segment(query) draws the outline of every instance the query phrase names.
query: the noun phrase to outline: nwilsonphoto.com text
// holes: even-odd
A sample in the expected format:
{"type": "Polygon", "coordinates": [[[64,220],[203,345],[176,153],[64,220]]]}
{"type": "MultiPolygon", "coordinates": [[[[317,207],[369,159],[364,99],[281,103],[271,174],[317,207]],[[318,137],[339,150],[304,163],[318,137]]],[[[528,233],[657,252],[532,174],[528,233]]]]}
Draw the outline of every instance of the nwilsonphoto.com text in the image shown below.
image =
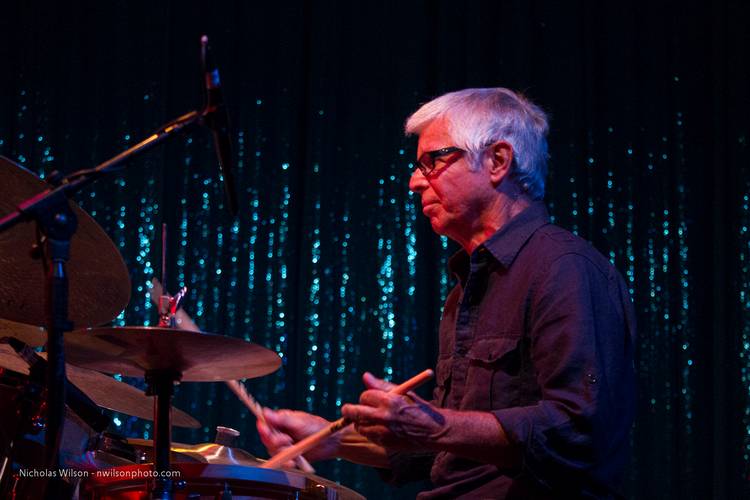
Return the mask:
{"type": "Polygon", "coordinates": [[[159,472],[152,470],[147,470],[137,469],[131,470],[115,469],[117,468],[92,471],[70,468],[48,469],[40,468],[22,468],[17,471],[20,478],[36,478],[43,479],[62,478],[69,479],[88,478],[92,477],[97,478],[118,478],[129,479],[152,478],[162,477],[165,478],[176,478],[180,477],[180,471],[176,470],[171,470],[159,472]]]}

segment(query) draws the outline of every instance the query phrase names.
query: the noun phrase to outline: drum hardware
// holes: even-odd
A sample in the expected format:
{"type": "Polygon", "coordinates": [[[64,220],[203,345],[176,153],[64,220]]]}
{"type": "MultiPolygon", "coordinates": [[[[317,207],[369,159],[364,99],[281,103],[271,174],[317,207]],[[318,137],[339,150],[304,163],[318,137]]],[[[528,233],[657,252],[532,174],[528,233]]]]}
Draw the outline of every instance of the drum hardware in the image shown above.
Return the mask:
{"type": "MultiPolygon", "coordinates": [[[[17,286],[30,276],[39,277],[38,258],[45,264],[44,287],[31,287],[35,299],[18,305],[13,290],[0,288],[0,316],[13,320],[42,323],[47,327],[48,372],[47,377],[48,419],[45,454],[47,466],[54,469],[58,467],[59,442],[65,408],[65,378],[64,333],[73,329],[73,321],[78,327],[102,324],[123,309],[119,306],[113,315],[102,321],[93,321],[84,314],[77,318],[75,309],[69,309],[69,278],[68,261],[75,262],[70,271],[74,277],[73,282],[87,283],[88,273],[102,255],[98,252],[71,253],[71,246],[81,239],[74,237],[80,225],[104,236],[103,241],[113,248],[112,243],[94,221],[83,214],[69,199],[76,192],[119,168],[128,160],[188,127],[198,123],[208,126],[213,132],[229,208],[236,214],[236,196],[232,184],[232,173],[228,162],[229,143],[227,114],[222,98],[218,69],[208,60],[208,39],[204,35],[201,39],[201,59],[205,75],[206,100],[202,110],[189,112],[171,121],[140,142],[94,168],[81,170],[67,176],[54,175],[55,185],[43,183],[30,173],[6,159],[1,159],[3,176],[0,211],[0,251],[0,269],[4,285],[17,286]],[[35,244],[31,253],[23,256],[16,249],[35,244]],[[31,272],[18,274],[23,267],[31,262],[31,272]],[[17,188],[35,183],[30,193],[17,188]],[[34,238],[30,238],[31,227],[35,227],[34,238]]],[[[94,294],[77,294],[75,287],[73,297],[87,305],[94,303],[85,298],[102,299],[101,287],[95,287],[94,294]]],[[[129,284],[129,279],[105,280],[101,284],[129,284]]],[[[57,496],[55,484],[51,484],[47,497],[57,496]]],[[[120,270],[125,269],[116,250],[110,254],[116,255],[120,270]]],[[[123,286],[127,291],[123,306],[128,302],[130,286],[123,286]]]]}
{"type": "MultiPolygon", "coordinates": [[[[154,439],[155,447],[154,467],[157,473],[169,471],[171,459],[171,415],[169,408],[175,384],[180,382],[183,373],[178,370],[172,369],[145,371],[145,378],[147,385],[147,395],[155,395],[155,415],[154,419],[155,425],[154,439]]],[[[187,292],[187,288],[183,287],[173,298],[161,297],[160,304],[159,328],[175,329],[175,313],[180,302],[187,292]]],[[[155,480],[154,497],[162,496],[168,498],[172,496],[172,484],[171,479],[160,477],[155,480]]],[[[166,245],[162,244],[163,263],[166,259],[166,245]]],[[[163,243],[166,243],[166,225],[163,225],[163,243]]],[[[166,277],[164,270],[162,278],[166,277]]]]}
{"type": "Polygon", "coordinates": [[[182,287],[174,297],[166,296],[161,296],[159,306],[160,313],[159,324],[158,326],[164,328],[177,328],[175,317],[175,315],[181,301],[187,293],[187,287],[182,287]]]}
{"type": "MultiPolygon", "coordinates": [[[[155,301],[158,309],[159,319],[158,326],[162,328],[177,328],[176,318],[176,314],[179,307],[188,290],[187,287],[182,287],[175,296],[171,296],[164,293],[163,287],[160,287],[158,297],[155,301]]],[[[161,247],[162,251],[161,260],[162,268],[161,277],[162,283],[166,283],[167,243],[167,224],[163,222],[162,227],[161,247]]],[[[157,278],[153,278],[153,281],[158,282],[157,278]]]]}
{"type": "MultiPolygon", "coordinates": [[[[5,337],[0,339],[0,343],[6,343],[10,345],[28,366],[29,380],[26,385],[28,389],[23,392],[27,395],[32,392],[35,397],[39,396],[44,387],[44,380],[48,367],[47,361],[24,343],[13,337],[5,337]]],[[[68,394],[67,405],[93,429],[97,432],[102,432],[110,423],[110,419],[101,413],[97,405],[82,391],[75,385],[66,379],[64,383],[65,390],[68,394]]],[[[34,416],[30,419],[33,427],[38,431],[46,428],[45,419],[46,409],[44,403],[39,404],[34,416]]]]}
{"type": "MultiPolygon", "coordinates": [[[[25,244],[30,245],[36,240],[39,250],[31,253],[43,258],[46,269],[43,287],[28,287],[38,300],[30,300],[26,303],[14,304],[18,297],[13,290],[2,290],[2,315],[8,319],[39,323],[44,316],[48,334],[47,349],[49,357],[47,375],[47,428],[45,434],[45,464],[52,470],[59,468],[60,439],[64,420],[66,397],[65,382],[64,332],[72,330],[73,324],[69,318],[69,288],[67,264],[71,256],[71,243],[78,227],[78,215],[68,199],[74,192],[89,184],[138,152],[163,140],[174,132],[197,120],[201,114],[194,112],[179,119],[142,142],[96,168],[74,174],[57,187],[49,187],[25,200],[16,188],[18,184],[27,186],[32,175],[6,159],[2,160],[4,181],[0,185],[11,189],[11,193],[0,193],[3,204],[0,225],[2,255],[22,257],[1,260],[3,267],[4,282],[13,285],[23,284],[28,276],[40,276],[38,264],[32,264],[30,272],[21,274],[20,279],[12,279],[26,264],[35,262],[31,255],[15,252],[25,244]],[[24,241],[31,233],[29,221],[36,222],[35,239],[24,241]],[[44,304],[45,315],[38,314],[43,310],[37,304],[44,304]]],[[[47,498],[65,498],[70,496],[69,489],[60,478],[51,478],[46,491],[47,498]]],[[[88,262],[82,260],[81,276],[87,276],[88,262]]],[[[92,219],[90,228],[101,231],[92,219]]],[[[103,295],[99,288],[94,292],[97,299],[103,295]]],[[[73,295],[81,300],[87,298],[86,294],[73,295]]],[[[100,257],[99,251],[86,255],[100,257]]],[[[114,282],[129,284],[129,279],[114,282]]],[[[74,265],[70,270],[77,272],[74,265]]],[[[112,242],[104,235],[105,241],[112,242]]],[[[115,251],[116,260],[120,258],[115,251]]]]}
{"type": "MultiPolygon", "coordinates": [[[[62,342],[63,333],[72,329],[71,319],[85,325],[89,321],[109,321],[129,300],[129,283],[127,271],[113,244],[99,226],[79,208],[69,201],[67,195],[72,192],[75,182],[54,187],[43,182],[31,173],[2,157],[0,161],[0,251],[0,274],[4,278],[0,290],[0,316],[11,320],[47,325],[47,348],[50,355],[47,377],[47,418],[45,458],[47,466],[53,469],[59,466],[58,452],[65,411],[65,367],[62,342]],[[68,291],[68,260],[71,264],[70,269],[76,276],[73,281],[74,299],[69,310],[68,291]],[[124,293],[102,293],[110,283],[116,283],[124,293]],[[94,298],[101,298],[99,307],[92,313],[89,305],[94,298]],[[80,226],[81,231],[71,247],[72,237],[80,226]],[[122,280],[108,280],[114,273],[122,280]],[[32,252],[18,252],[24,248],[32,247],[32,252]]],[[[52,479],[48,496],[65,495],[65,486],[52,479]]]]}
{"type": "Polygon", "coordinates": [[[90,450],[87,455],[91,458],[87,461],[97,468],[103,468],[100,464],[104,459],[100,456],[105,453],[108,455],[107,462],[107,466],[118,465],[123,465],[137,463],[141,463],[139,454],[135,447],[130,444],[128,440],[116,434],[108,432],[103,432],[91,438],[88,448],[90,450]],[[114,464],[117,460],[112,458],[113,456],[122,460],[122,464],[114,464]]]}
{"type": "MultiPolygon", "coordinates": [[[[175,314],[186,289],[160,307],[160,326],[173,328],[82,328],[100,325],[113,319],[128,303],[131,289],[128,273],[116,247],[93,219],[69,199],[75,192],[114,171],[130,158],[199,122],[213,130],[229,211],[237,212],[229,158],[228,123],[217,70],[208,57],[207,37],[200,39],[207,100],[202,110],[183,114],[137,144],[95,167],[64,176],[55,172],[45,182],[9,160],[0,157],[0,309],[0,317],[46,327],[46,333],[35,326],[24,330],[0,320],[0,334],[30,366],[5,366],[8,353],[0,343],[0,391],[8,393],[17,404],[0,408],[0,437],[21,433],[36,445],[17,450],[28,453],[23,463],[52,470],[66,464],[90,470],[169,471],[172,460],[189,478],[175,483],[190,498],[204,490],[226,499],[243,492],[260,497],[267,491],[302,498],[337,498],[336,485],[314,476],[258,469],[259,460],[243,450],[231,447],[239,433],[229,428],[217,429],[216,443],[171,446],[171,423],[198,426],[198,421],[171,409],[174,385],[182,381],[233,381],[265,375],[279,368],[281,360],[274,352],[238,339],[175,330],[175,314]],[[141,408],[128,399],[137,389],[91,370],[144,378],[153,401],[154,439],[152,448],[153,464],[131,465],[147,457],[127,441],[102,432],[109,422],[99,407],[142,416],[141,408]],[[46,343],[48,358],[29,349],[46,343]],[[5,426],[6,410],[21,413],[12,417],[12,426],[5,426]],[[15,329],[16,335],[6,335],[7,329],[15,329]],[[17,251],[30,246],[28,253],[17,251]]],[[[36,484],[15,482],[9,491],[4,480],[17,439],[5,439],[8,449],[0,465],[0,492],[27,497],[70,498],[78,482],[53,479],[36,484]]],[[[157,498],[173,498],[173,481],[159,478],[150,487],[138,482],[141,493],[157,498]]],[[[95,493],[101,483],[94,479],[85,489],[95,493]]],[[[120,492],[122,484],[113,486],[120,492]]]]}
{"type": "MultiPolygon", "coordinates": [[[[245,451],[227,444],[171,445],[169,407],[173,386],[176,381],[226,381],[261,376],[276,370],[282,361],[274,352],[237,339],[165,328],[132,327],[79,330],[66,334],[64,346],[71,364],[66,368],[71,387],[77,386],[82,389],[87,403],[112,408],[116,411],[134,414],[133,408],[122,408],[124,395],[108,388],[104,381],[138,391],[134,388],[99,373],[76,365],[87,366],[106,372],[148,378],[149,393],[157,395],[156,430],[152,456],[157,470],[169,470],[172,462],[181,466],[193,461],[213,466],[226,465],[244,469],[240,476],[258,468],[262,462],[245,451]],[[166,457],[158,451],[169,450],[166,457]]],[[[96,428],[92,428],[71,410],[64,422],[63,442],[58,459],[61,464],[93,471],[100,471],[118,468],[149,458],[145,452],[135,453],[122,443],[100,434],[102,425],[92,421],[96,428]]],[[[23,383],[30,392],[24,393],[26,418],[21,419],[22,423],[33,426],[27,436],[42,437],[45,409],[40,384],[23,383]]],[[[242,479],[234,478],[230,474],[221,479],[211,478],[211,484],[220,484],[222,495],[227,496],[248,490],[242,479]]],[[[28,482],[13,484],[12,492],[22,497],[41,497],[44,491],[28,482]]],[[[24,448],[36,461],[30,459],[25,463],[44,467],[42,443],[38,439],[24,448]]],[[[170,496],[173,490],[171,482],[160,481],[144,490],[144,494],[170,496]]],[[[43,344],[42,330],[32,327],[23,333],[10,333],[37,345],[43,344]]],[[[13,361],[5,362],[9,353],[0,346],[0,367],[31,373],[32,369],[15,366],[13,361]]],[[[69,496],[76,482],[59,485],[57,490],[46,489],[47,496],[69,496]]],[[[35,376],[45,371],[43,353],[32,353],[35,376]]],[[[219,430],[217,440],[227,443],[233,436],[232,432],[219,430]]],[[[169,309],[171,324],[179,302],[175,301],[169,309]]],[[[305,494],[323,491],[320,482],[305,494]]],[[[261,495],[263,484],[253,479],[252,483],[261,495]]],[[[97,407],[93,405],[94,416],[103,417],[97,407]]],[[[0,323],[0,327],[12,330],[11,326],[0,323]]],[[[185,484],[189,485],[197,478],[190,478],[185,484]]],[[[209,486],[201,483],[200,488],[209,486]]]]}
{"type": "MultiPolygon", "coordinates": [[[[117,380],[112,377],[99,372],[78,367],[70,364],[66,364],[66,371],[68,380],[85,394],[100,408],[123,414],[137,417],[149,421],[153,419],[153,401],[140,390],[126,383],[117,380]]],[[[8,345],[0,342],[0,373],[4,370],[29,377],[29,365],[8,345]]],[[[177,408],[172,409],[173,424],[178,427],[195,429],[200,427],[200,422],[185,412],[177,408]]],[[[35,354],[43,359],[47,354],[42,352],[35,354]]]]}
{"type": "Polygon", "coordinates": [[[214,439],[214,443],[218,445],[230,447],[235,445],[238,438],[240,434],[240,432],[234,429],[228,427],[222,426],[217,426],[216,430],[216,434],[214,439]]]}
{"type": "Polygon", "coordinates": [[[242,340],[206,333],[199,333],[167,328],[149,327],[113,327],[73,331],[66,336],[65,344],[71,364],[107,373],[120,373],[127,376],[144,377],[148,387],[147,394],[155,396],[155,470],[159,476],[156,480],[152,495],[170,498],[173,487],[171,479],[165,477],[170,465],[171,420],[170,407],[174,384],[181,381],[219,381],[258,377],[275,371],[281,364],[281,358],[274,352],[242,340]]]}
{"type": "MultiPolygon", "coordinates": [[[[182,373],[176,370],[150,370],[145,372],[145,378],[147,385],[147,390],[146,394],[155,396],[154,438],[155,446],[155,453],[154,468],[157,474],[163,474],[169,471],[170,467],[171,427],[171,414],[170,407],[175,383],[180,381],[182,373]]],[[[163,476],[156,479],[153,494],[153,498],[172,498],[172,479],[163,476]]]]}
{"type": "MultiPolygon", "coordinates": [[[[152,282],[151,299],[160,306],[160,318],[167,324],[177,324],[176,318],[177,310],[172,297],[165,291],[162,282],[153,277],[152,282]]],[[[228,380],[224,382],[235,395],[253,414],[257,420],[265,423],[265,418],[262,407],[239,380],[228,380]]],[[[182,309],[179,323],[184,330],[200,333],[200,329],[186,312],[182,309]]],[[[294,459],[297,466],[303,471],[309,473],[314,473],[315,469],[303,456],[299,456],[294,459]]],[[[166,244],[166,226],[163,224],[162,237],[162,265],[165,266],[166,260],[165,252],[166,244]]],[[[221,429],[228,429],[223,427],[217,427],[217,440],[221,429]]],[[[177,300],[178,305],[184,294],[184,292],[177,300]]],[[[164,271],[161,279],[165,278],[164,271]]]]}
{"type": "MultiPolygon", "coordinates": [[[[70,242],[77,229],[78,219],[62,187],[50,189],[21,202],[16,210],[0,219],[0,231],[4,232],[22,221],[32,220],[36,222],[36,241],[41,251],[32,251],[28,259],[41,254],[46,271],[44,282],[44,301],[38,301],[45,305],[45,322],[48,334],[47,348],[50,356],[47,372],[47,428],[45,434],[45,464],[52,470],[59,468],[59,450],[64,421],[65,403],[65,370],[63,348],[63,333],[72,329],[72,324],[68,317],[68,277],[66,266],[70,256],[70,242]]],[[[45,493],[48,498],[68,496],[70,492],[62,480],[52,477],[45,493]]],[[[31,245],[34,240],[24,243],[31,245]]],[[[34,319],[39,321],[41,316],[34,319]]]]}
{"type": "MultiPolygon", "coordinates": [[[[184,380],[199,381],[244,378],[264,375],[276,370],[280,365],[281,359],[273,352],[240,340],[209,334],[204,334],[164,328],[132,327],[128,328],[104,328],[73,332],[66,338],[70,361],[80,366],[87,366],[106,372],[116,372],[132,376],[144,373],[149,389],[147,394],[156,395],[155,438],[155,469],[159,474],[168,471],[170,466],[171,420],[169,409],[174,383],[184,380]],[[222,360],[220,365],[215,364],[217,359],[222,360]]],[[[153,492],[155,496],[169,493],[173,488],[170,478],[159,477],[153,492]]]]}
{"type": "MultiPolygon", "coordinates": [[[[46,361],[16,339],[10,339],[29,359],[28,375],[8,370],[4,371],[0,380],[0,396],[7,401],[0,412],[0,425],[3,431],[3,465],[0,477],[0,497],[27,498],[38,498],[44,496],[46,490],[49,496],[49,486],[54,478],[36,479],[23,479],[22,470],[48,470],[45,455],[46,432],[48,427],[46,401],[44,397],[46,361]]],[[[66,381],[65,386],[68,393],[67,404],[60,435],[60,451],[58,458],[60,465],[65,467],[78,466],[91,438],[106,427],[109,421],[89,398],[74,385],[66,381]]],[[[56,494],[67,495],[71,493],[78,481],[60,479],[54,485],[56,494]]]]}

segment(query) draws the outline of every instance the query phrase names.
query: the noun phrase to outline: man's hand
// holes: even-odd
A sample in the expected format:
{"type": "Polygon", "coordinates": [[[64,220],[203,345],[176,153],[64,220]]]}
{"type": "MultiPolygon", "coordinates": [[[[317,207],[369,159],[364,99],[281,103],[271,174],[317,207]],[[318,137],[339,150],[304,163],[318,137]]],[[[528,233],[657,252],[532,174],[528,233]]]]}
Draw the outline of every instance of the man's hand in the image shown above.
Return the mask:
{"type": "MultiPolygon", "coordinates": [[[[261,440],[272,457],[284,449],[325,427],[331,423],[325,419],[305,412],[289,410],[271,410],[265,407],[264,414],[266,421],[256,420],[256,426],[261,440]]],[[[310,462],[335,458],[340,447],[339,438],[335,435],[327,439],[318,446],[304,455],[306,459],[310,462]]]]}
{"type": "Polygon", "coordinates": [[[387,393],[394,385],[366,373],[363,378],[367,390],[361,394],[359,405],[348,404],[343,406],[342,415],[355,423],[356,430],[372,442],[391,449],[422,450],[434,449],[434,443],[447,429],[445,415],[437,408],[412,392],[404,396],[387,393]]]}
{"type": "Polygon", "coordinates": [[[387,393],[394,386],[367,373],[363,378],[368,390],[362,393],[359,405],[343,405],[342,414],[354,422],[357,432],[372,442],[385,448],[410,451],[448,451],[473,460],[505,467],[516,466],[519,462],[518,450],[511,447],[503,428],[491,412],[463,411],[438,408],[411,392],[404,396],[387,393]]]}

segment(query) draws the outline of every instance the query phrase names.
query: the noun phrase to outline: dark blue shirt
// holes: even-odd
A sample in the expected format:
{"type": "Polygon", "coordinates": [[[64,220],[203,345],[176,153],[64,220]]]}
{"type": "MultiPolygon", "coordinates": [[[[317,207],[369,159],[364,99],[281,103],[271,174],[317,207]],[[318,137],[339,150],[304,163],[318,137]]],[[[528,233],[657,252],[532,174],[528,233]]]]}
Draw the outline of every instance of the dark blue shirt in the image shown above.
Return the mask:
{"type": "Polygon", "coordinates": [[[440,345],[434,403],[444,408],[492,412],[504,429],[511,444],[506,455],[509,465],[503,468],[473,461],[447,452],[417,455],[400,453],[390,454],[394,481],[417,479],[428,471],[434,489],[420,494],[419,498],[617,498],[628,452],[629,434],[635,410],[635,380],[633,362],[635,327],[633,308],[625,283],[612,264],[587,242],[565,230],[550,224],[544,204],[537,201],[502,227],[470,256],[461,251],[450,260],[450,268],[458,282],[447,298],[440,325],[440,345]]]}

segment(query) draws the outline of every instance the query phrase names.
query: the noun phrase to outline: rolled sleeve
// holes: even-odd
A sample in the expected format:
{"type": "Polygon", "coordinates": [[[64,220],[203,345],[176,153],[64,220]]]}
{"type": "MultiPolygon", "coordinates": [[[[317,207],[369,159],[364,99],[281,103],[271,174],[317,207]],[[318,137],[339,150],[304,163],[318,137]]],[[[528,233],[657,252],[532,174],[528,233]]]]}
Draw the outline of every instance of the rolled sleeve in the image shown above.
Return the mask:
{"type": "Polygon", "coordinates": [[[627,365],[629,340],[628,326],[624,320],[619,292],[619,276],[581,254],[571,253],[559,257],[541,271],[532,295],[529,319],[531,344],[531,356],[542,398],[534,405],[501,409],[492,411],[503,428],[510,443],[521,449],[524,470],[542,483],[554,489],[571,486],[575,481],[606,461],[608,454],[620,448],[630,429],[633,389],[627,365]]]}

